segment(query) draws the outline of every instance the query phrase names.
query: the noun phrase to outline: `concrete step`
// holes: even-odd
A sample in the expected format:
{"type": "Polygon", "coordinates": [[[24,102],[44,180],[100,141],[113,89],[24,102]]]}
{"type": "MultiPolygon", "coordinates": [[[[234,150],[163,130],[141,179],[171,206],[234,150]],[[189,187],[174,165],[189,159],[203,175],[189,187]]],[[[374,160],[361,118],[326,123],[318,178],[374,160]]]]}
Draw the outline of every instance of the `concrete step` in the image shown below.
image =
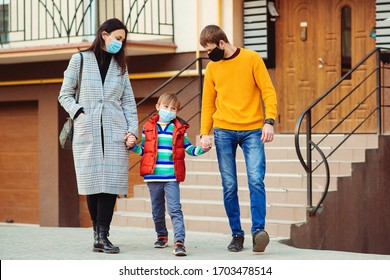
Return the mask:
{"type": "MultiPolygon", "coordinates": [[[[181,190],[181,199],[188,200],[200,200],[204,201],[211,200],[222,201],[223,197],[222,190],[222,186],[208,186],[186,185],[181,184],[180,188],[181,190]]],[[[267,201],[271,201],[274,203],[299,204],[306,204],[307,201],[306,196],[306,189],[297,189],[289,188],[291,189],[279,188],[266,188],[266,195],[267,201]]],[[[146,185],[136,185],[134,191],[134,198],[149,198],[149,193],[148,189],[146,185]]],[[[246,187],[239,187],[238,195],[241,201],[249,202],[249,189],[246,187]]],[[[313,190],[313,201],[318,201],[321,197],[323,192],[319,190],[313,190]]]]}
{"type": "MultiPolygon", "coordinates": [[[[226,217],[214,217],[198,216],[184,215],[185,230],[203,232],[211,232],[227,234],[232,234],[226,217]]],[[[154,228],[154,225],[151,213],[141,212],[127,212],[115,211],[112,223],[118,226],[126,226],[148,228],[154,228]]],[[[265,226],[267,231],[271,237],[277,237],[290,238],[290,228],[292,224],[296,224],[298,221],[280,220],[267,220],[265,226]]],[[[241,218],[242,229],[247,233],[250,233],[251,221],[249,218],[241,218]]],[[[169,215],[167,215],[166,220],[167,228],[172,231],[172,224],[169,215]]],[[[298,223],[302,223],[305,221],[303,220],[298,223]]]]}
{"type": "MultiPolygon", "coordinates": [[[[324,140],[325,134],[312,134],[312,141],[321,147],[330,147],[334,148],[340,145],[341,142],[345,140],[342,146],[344,148],[365,148],[369,149],[378,147],[378,138],[376,134],[357,134],[353,135],[348,138],[348,135],[340,134],[332,135],[328,135],[324,140]]],[[[274,147],[272,146],[281,147],[295,147],[295,136],[292,134],[276,134],[274,139],[271,143],[267,143],[265,147],[274,147]]],[[[299,141],[300,147],[305,147],[306,143],[306,135],[300,134],[299,141]]]]}
{"type": "MultiPolygon", "coordinates": [[[[340,148],[330,156],[328,160],[335,161],[361,162],[365,161],[365,155],[366,149],[358,147],[358,148],[347,147],[345,148],[340,148]]],[[[298,158],[295,147],[267,147],[265,151],[267,160],[289,160],[293,159],[298,160],[298,158]]],[[[332,147],[322,147],[322,151],[323,151],[325,155],[329,155],[332,151],[332,147]]],[[[312,160],[322,160],[321,156],[315,151],[312,156],[312,160]]],[[[301,147],[302,156],[305,161],[306,159],[306,147],[301,147]]]]}
{"type": "MultiPolygon", "coordinates": [[[[341,147],[335,151],[332,151],[334,147],[326,146],[321,146],[321,150],[328,158],[328,160],[333,161],[361,162],[365,161],[365,156],[366,148],[362,147],[341,147]],[[330,152],[332,154],[329,156],[330,152]]],[[[296,151],[295,146],[291,145],[282,147],[280,146],[266,146],[265,151],[267,162],[270,160],[299,160],[296,151]]],[[[208,159],[217,160],[216,150],[214,146],[209,152],[195,158],[204,161],[208,159]]],[[[318,152],[314,150],[312,154],[312,159],[317,161],[322,160],[321,156],[318,152]]],[[[238,160],[244,160],[243,152],[242,152],[241,148],[238,148],[236,158],[238,160]]],[[[306,160],[306,149],[305,145],[300,147],[303,159],[306,160]]],[[[187,155],[186,160],[187,162],[195,157],[188,156],[187,155]]],[[[374,142],[372,149],[376,148],[374,142]]]]}
{"type": "MultiPolygon", "coordinates": [[[[297,174],[304,173],[304,169],[298,159],[267,159],[267,173],[292,173],[297,174]]],[[[191,157],[186,159],[186,164],[187,170],[195,170],[201,172],[211,172],[209,171],[219,172],[218,162],[217,159],[207,159],[199,158],[199,159],[191,157]]],[[[330,160],[328,163],[331,174],[336,175],[346,176],[350,176],[351,172],[351,162],[343,160],[344,161],[336,161],[330,160]]],[[[315,168],[319,165],[318,169],[317,174],[325,174],[325,166],[322,161],[312,160],[312,167],[315,168]]],[[[246,171],[245,161],[242,159],[237,159],[236,162],[237,172],[241,173],[245,173],[246,171]]]]}
{"type": "MultiPolygon", "coordinates": [[[[183,215],[213,217],[226,217],[225,209],[222,200],[197,200],[181,199],[183,215]]],[[[287,220],[300,221],[305,216],[306,204],[271,203],[267,203],[267,219],[276,220],[287,220]]],[[[118,209],[127,212],[144,212],[151,213],[151,202],[149,198],[130,198],[128,199],[122,199],[118,200],[118,209]]],[[[247,201],[240,201],[240,216],[243,218],[251,218],[250,207],[250,203],[247,201]]]]}
{"type": "MultiPolygon", "coordinates": [[[[312,141],[321,147],[327,147],[334,148],[340,145],[341,141],[345,141],[341,147],[344,148],[356,148],[373,149],[378,148],[378,138],[376,134],[357,134],[353,135],[348,138],[348,135],[340,134],[332,135],[328,135],[324,140],[325,134],[312,134],[312,141]]],[[[273,141],[265,144],[265,149],[275,147],[283,149],[287,147],[291,147],[295,148],[295,138],[294,134],[276,134],[273,141]]],[[[306,135],[300,135],[299,140],[299,144],[301,148],[306,147],[306,135]]],[[[197,137],[196,145],[199,145],[199,137],[197,137]]],[[[213,148],[215,145],[213,142],[213,148]]]]}
{"type": "MultiPolygon", "coordinates": [[[[307,184],[306,175],[300,174],[267,173],[265,177],[265,187],[289,189],[291,188],[296,189],[307,189],[307,184]]],[[[186,185],[192,185],[221,186],[222,184],[219,172],[199,172],[187,171],[186,180],[181,184],[186,185]]],[[[313,174],[313,189],[318,190],[325,190],[326,176],[322,175],[313,174]]],[[[241,172],[237,174],[237,180],[239,186],[248,187],[246,172],[241,172]]],[[[337,179],[341,176],[335,176],[331,175],[330,180],[330,190],[337,190],[337,179]]]]}

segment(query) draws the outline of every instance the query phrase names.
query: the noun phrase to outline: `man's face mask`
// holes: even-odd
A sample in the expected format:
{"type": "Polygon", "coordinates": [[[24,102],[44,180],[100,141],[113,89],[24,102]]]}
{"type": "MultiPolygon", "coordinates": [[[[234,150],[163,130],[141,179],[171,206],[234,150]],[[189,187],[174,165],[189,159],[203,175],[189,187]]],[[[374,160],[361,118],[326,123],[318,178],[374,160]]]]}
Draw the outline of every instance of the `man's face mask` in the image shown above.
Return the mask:
{"type": "Polygon", "coordinates": [[[215,62],[222,60],[224,57],[224,50],[219,48],[217,45],[209,54],[208,52],[208,55],[210,59],[211,60],[215,62]]]}

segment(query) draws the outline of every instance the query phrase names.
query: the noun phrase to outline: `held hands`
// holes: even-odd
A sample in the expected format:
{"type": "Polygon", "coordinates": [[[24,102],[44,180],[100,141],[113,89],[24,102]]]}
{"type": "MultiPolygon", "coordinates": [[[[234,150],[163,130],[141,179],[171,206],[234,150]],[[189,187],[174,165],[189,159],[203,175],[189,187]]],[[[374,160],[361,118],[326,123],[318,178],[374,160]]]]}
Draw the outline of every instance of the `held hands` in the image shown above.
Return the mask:
{"type": "Polygon", "coordinates": [[[202,137],[200,141],[200,144],[204,152],[208,152],[211,149],[212,145],[211,137],[208,135],[202,135],[202,137]]]}
{"type": "Polygon", "coordinates": [[[263,143],[272,142],[274,138],[274,128],[272,125],[265,123],[262,130],[262,134],[261,139],[263,143]]]}
{"type": "Polygon", "coordinates": [[[137,139],[136,138],[132,133],[127,132],[124,138],[125,142],[127,148],[133,148],[135,144],[137,139]]]}

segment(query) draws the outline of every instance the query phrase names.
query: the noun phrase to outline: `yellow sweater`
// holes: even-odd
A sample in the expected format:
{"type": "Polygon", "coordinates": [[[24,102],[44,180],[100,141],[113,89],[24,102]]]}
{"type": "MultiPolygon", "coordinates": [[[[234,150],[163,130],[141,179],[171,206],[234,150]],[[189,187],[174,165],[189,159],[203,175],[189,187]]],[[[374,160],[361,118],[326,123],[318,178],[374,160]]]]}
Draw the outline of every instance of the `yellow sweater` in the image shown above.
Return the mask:
{"type": "Polygon", "coordinates": [[[235,57],[231,59],[226,59],[216,62],[209,62],[207,66],[205,75],[202,101],[201,124],[201,135],[210,133],[212,127],[231,130],[249,130],[258,129],[263,127],[263,110],[262,103],[264,103],[265,113],[265,118],[271,118],[275,120],[277,115],[277,99],[275,90],[263,60],[259,54],[251,50],[244,49],[240,49],[239,54],[235,57]]]}

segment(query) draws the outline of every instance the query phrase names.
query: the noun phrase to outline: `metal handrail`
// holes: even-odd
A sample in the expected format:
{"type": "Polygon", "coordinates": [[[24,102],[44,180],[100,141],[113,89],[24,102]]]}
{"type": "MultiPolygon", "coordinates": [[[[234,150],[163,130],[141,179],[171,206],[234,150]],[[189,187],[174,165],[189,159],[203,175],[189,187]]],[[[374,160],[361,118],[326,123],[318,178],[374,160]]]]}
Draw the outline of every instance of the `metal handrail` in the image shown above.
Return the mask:
{"type": "Polygon", "coordinates": [[[175,75],[169,79],[148,95],[140,101],[137,104],[137,106],[141,105],[143,103],[148,100],[155,95],[162,89],[166,87],[168,85],[174,80],[179,77],[182,73],[191,68],[195,63],[199,62],[206,58],[198,58],[196,59],[187,65],[182,69],[175,75]]]}
{"type": "Polygon", "coordinates": [[[132,0],[128,1],[88,0],[68,0],[64,1],[50,0],[15,0],[10,1],[0,0],[0,40],[0,48],[11,48],[25,46],[25,42],[35,42],[34,45],[46,45],[76,43],[93,40],[98,26],[107,19],[115,17],[121,20],[127,27],[130,33],[142,35],[142,40],[167,39],[174,43],[174,17],[173,0],[132,0]]]}
{"type": "Polygon", "coordinates": [[[364,124],[376,113],[377,117],[376,129],[378,134],[382,134],[382,107],[386,107],[389,105],[382,105],[382,89],[385,88],[382,84],[381,77],[381,59],[382,51],[389,51],[389,49],[383,48],[375,48],[361,60],[349,71],[323,94],[304,110],[299,117],[296,124],[294,137],[296,153],[300,162],[307,174],[307,204],[309,215],[314,215],[321,206],[328,192],[330,183],[330,172],[328,158],[352,136],[364,124]],[[337,108],[370,78],[375,72],[376,76],[376,87],[364,97],[362,101],[358,103],[350,112],[330,129],[318,143],[312,142],[313,128],[316,126],[331,112],[337,108]],[[313,124],[312,117],[313,110],[347,78],[352,77],[352,73],[354,72],[369,59],[374,55],[376,55],[376,64],[375,69],[371,72],[359,83],[333,106],[313,124]],[[375,109],[368,114],[350,133],[346,133],[344,139],[330,151],[327,157],[319,145],[322,142],[330,135],[335,133],[336,129],[354,113],[358,110],[361,105],[371,97],[375,93],[377,94],[376,105],[375,109]],[[324,191],[321,198],[315,207],[313,207],[312,197],[313,183],[313,172],[319,168],[323,163],[325,165],[326,173],[326,179],[324,191]],[[301,126],[304,120],[306,120],[306,126],[305,130],[306,140],[306,163],[303,157],[300,145],[300,136],[301,126]],[[314,148],[319,154],[322,159],[314,169],[312,162],[314,148]]]}

